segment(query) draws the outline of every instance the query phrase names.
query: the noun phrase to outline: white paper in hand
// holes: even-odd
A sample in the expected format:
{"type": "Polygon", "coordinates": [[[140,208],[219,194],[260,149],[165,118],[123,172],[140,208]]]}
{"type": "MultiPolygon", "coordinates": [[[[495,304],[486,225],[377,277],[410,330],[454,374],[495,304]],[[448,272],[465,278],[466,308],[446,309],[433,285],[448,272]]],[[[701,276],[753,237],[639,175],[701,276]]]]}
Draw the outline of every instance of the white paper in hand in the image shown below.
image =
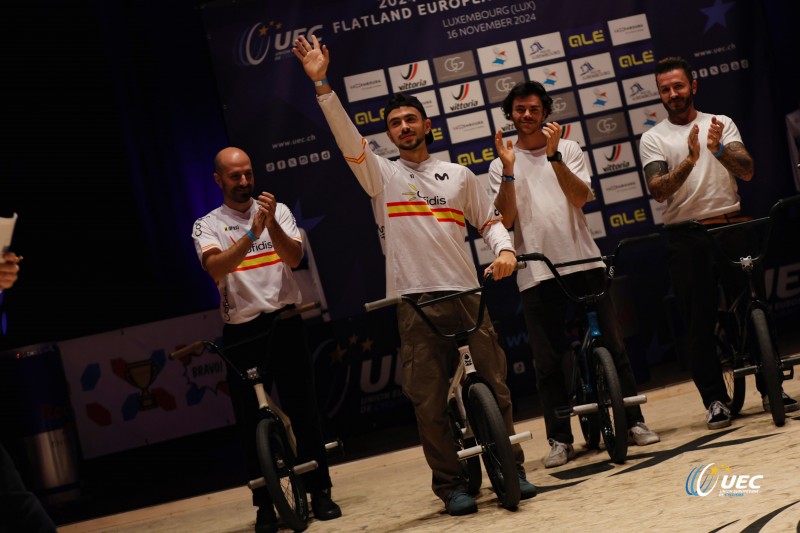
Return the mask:
{"type": "Polygon", "coordinates": [[[3,262],[2,255],[6,253],[9,250],[17,217],[15,212],[12,217],[0,217],[0,262],[3,262]]]}

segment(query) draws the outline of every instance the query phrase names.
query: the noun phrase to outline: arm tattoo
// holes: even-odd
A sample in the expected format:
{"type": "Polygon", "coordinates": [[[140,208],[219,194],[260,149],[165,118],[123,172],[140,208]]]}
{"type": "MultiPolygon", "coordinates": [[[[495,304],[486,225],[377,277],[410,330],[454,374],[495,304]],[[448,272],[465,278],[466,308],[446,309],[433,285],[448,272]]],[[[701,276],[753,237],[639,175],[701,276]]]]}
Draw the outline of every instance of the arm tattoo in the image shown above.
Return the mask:
{"type": "Polygon", "coordinates": [[[685,158],[673,171],[669,171],[666,161],[655,161],[648,164],[644,168],[646,180],[651,196],[658,202],[663,202],[678,190],[686,180],[694,167],[685,158]]]}
{"type": "Polygon", "coordinates": [[[722,154],[718,159],[727,170],[742,180],[749,181],[753,174],[754,170],[754,163],[751,157],[741,142],[733,142],[726,145],[722,154]]]}

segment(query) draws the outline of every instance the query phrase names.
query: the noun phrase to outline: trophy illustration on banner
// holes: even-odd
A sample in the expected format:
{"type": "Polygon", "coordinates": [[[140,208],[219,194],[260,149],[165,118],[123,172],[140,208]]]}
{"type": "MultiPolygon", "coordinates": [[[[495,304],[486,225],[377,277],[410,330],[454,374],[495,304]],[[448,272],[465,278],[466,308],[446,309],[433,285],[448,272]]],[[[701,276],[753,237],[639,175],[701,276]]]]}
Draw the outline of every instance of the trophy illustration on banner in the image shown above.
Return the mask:
{"type": "Polygon", "coordinates": [[[155,364],[151,359],[147,359],[126,364],[125,368],[127,382],[140,389],[139,406],[141,410],[148,410],[158,407],[157,397],[149,389],[155,379],[161,368],[155,364]]]}

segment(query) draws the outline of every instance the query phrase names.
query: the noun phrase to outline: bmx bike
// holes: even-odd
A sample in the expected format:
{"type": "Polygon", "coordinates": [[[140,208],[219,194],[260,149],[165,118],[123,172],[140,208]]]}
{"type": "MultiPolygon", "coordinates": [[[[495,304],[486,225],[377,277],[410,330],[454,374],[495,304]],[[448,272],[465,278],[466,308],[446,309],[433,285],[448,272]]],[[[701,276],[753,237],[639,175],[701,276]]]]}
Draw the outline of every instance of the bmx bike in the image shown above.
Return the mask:
{"type": "Polygon", "coordinates": [[[628,446],[628,427],[625,408],[646,403],[646,396],[642,394],[623,398],[618,374],[611,353],[604,343],[598,317],[598,302],[607,297],[615,272],[615,262],[621,248],[636,241],[653,239],[660,236],[656,234],[620,240],[613,254],[553,264],[546,255],[537,252],[517,256],[518,262],[541,261],[549,268],[559,286],[568,299],[582,307],[583,315],[578,324],[582,341],[575,341],[570,352],[572,358],[568,405],[555,407],[555,416],[561,418],[578,417],[587,448],[599,448],[601,436],[610,460],[620,465],[626,461],[628,446]],[[559,270],[571,266],[594,263],[601,259],[606,264],[604,282],[594,290],[581,295],[575,294],[565,282],[559,270]]]}
{"type": "Polygon", "coordinates": [[[483,323],[486,305],[483,296],[482,286],[419,302],[413,298],[405,295],[383,299],[365,304],[365,310],[370,311],[393,305],[402,304],[410,305],[423,321],[437,336],[455,341],[459,357],[448,357],[451,373],[446,405],[455,446],[468,493],[474,495],[478,493],[482,482],[482,475],[479,456],[482,456],[485,468],[493,489],[501,505],[508,509],[516,508],[521,498],[519,476],[512,446],[532,438],[531,431],[526,431],[509,436],[494,394],[490,386],[480,375],[473,360],[468,342],[470,334],[478,330],[483,323]],[[426,313],[424,308],[480,292],[478,312],[474,325],[460,331],[444,332],[426,313]]]}
{"type": "MultiPolygon", "coordinates": [[[[248,339],[240,343],[222,348],[213,342],[206,340],[200,340],[177,350],[169,355],[170,359],[182,359],[201,354],[204,349],[218,354],[243,381],[252,384],[258,402],[259,420],[256,426],[256,450],[263,477],[248,481],[248,487],[252,490],[266,486],[276,510],[286,526],[296,531],[306,530],[309,513],[309,502],[301,475],[319,467],[315,460],[297,464],[297,445],[289,417],[271,400],[265,389],[259,367],[248,368],[243,374],[232,362],[226,352],[237,346],[252,341],[248,339]]],[[[280,321],[319,307],[319,302],[312,302],[290,308],[278,314],[271,323],[269,331],[258,336],[266,335],[271,339],[277,325],[280,321]]],[[[327,452],[342,445],[338,440],[324,444],[327,452]]]]}
{"type": "Polygon", "coordinates": [[[800,204],[800,195],[778,200],[771,208],[768,216],[720,226],[708,227],[697,221],[690,221],[667,225],[664,229],[692,228],[707,236],[717,251],[718,260],[724,268],[738,269],[745,281],[741,289],[729,304],[720,307],[715,331],[716,345],[729,400],[727,404],[732,416],[738,414],[744,405],[747,375],[754,375],[766,393],[772,418],[776,426],[782,426],[785,422],[785,411],[782,396],[782,381],[794,378],[794,365],[800,364],[800,354],[782,358],[779,353],[776,332],[771,311],[764,298],[762,284],[757,282],[756,275],[764,275],[760,267],[768,249],[774,223],[783,210],[794,204],[800,204]],[[726,235],[740,243],[743,237],[751,237],[747,241],[756,254],[733,258],[723,243],[726,235]]]}

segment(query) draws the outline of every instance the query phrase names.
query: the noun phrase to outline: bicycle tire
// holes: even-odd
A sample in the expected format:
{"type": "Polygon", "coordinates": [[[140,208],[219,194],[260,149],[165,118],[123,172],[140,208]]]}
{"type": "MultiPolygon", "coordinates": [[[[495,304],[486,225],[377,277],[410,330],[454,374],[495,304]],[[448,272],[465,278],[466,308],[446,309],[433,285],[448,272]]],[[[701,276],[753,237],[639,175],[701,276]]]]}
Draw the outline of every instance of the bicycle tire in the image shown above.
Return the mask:
{"type": "MultiPolygon", "coordinates": [[[[455,446],[457,451],[472,447],[476,445],[476,441],[474,437],[465,438],[462,429],[466,427],[466,422],[462,417],[458,408],[457,402],[453,397],[448,404],[448,413],[452,431],[455,446]]],[[[459,461],[468,494],[474,496],[479,493],[482,481],[482,475],[480,459],[477,455],[459,461]]]]}
{"type": "Polygon", "coordinates": [[[294,454],[289,445],[284,432],[275,420],[266,418],[259,421],[256,430],[256,438],[257,454],[268,492],[279,515],[287,527],[295,531],[304,531],[307,527],[307,521],[309,512],[308,499],[301,476],[294,473],[292,469],[296,462],[294,454]]]}
{"type": "Polygon", "coordinates": [[[770,409],[775,426],[783,426],[785,422],[785,411],[782,396],[782,375],[777,365],[777,352],[770,333],[769,327],[764,310],[759,308],[752,310],[751,317],[754,334],[756,338],[760,362],[760,371],[763,375],[770,404],[770,409]]]}
{"type": "Polygon", "coordinates": [[[468,399],[470,407],[468,415],[477,440],[483,449],[482,455],[485,469],[500,503],[504,508],[513,509],[517,507],[521,497],[519,475],[508,433],[505,424],[493,395],[484,383],[475,383],[468,388],[468,399]]]}
{"type": "Polygon", "coordinates": [[[606,447],[607,452],[614,463],[622,464],[626,461],[628,447],[627,422],[623,397],[618,376],[611,354],[606,348],[596,346],[593,350],[593,355],[596,371],[595,379],[597,388],[598,412],[602,437],[606,447]]]}
{"type": "MultiPolygon", "coordinates": [[[[743,367],[743,360],[737,349],[739,336],[737,331],[730,331],[736,325],[731,325],[730,320],[726,326],[720,318],[715,327],[715,339],[717,355],[719,359],[726,390],[729,400],[726,404],[732,416],[736,416],[741,410],[745,401],[746,385],[746,380],[744,376],[734,376],[734,370],[743,367]]],[[[735,322],[735,317],[730,318],[735,322]]]]}

